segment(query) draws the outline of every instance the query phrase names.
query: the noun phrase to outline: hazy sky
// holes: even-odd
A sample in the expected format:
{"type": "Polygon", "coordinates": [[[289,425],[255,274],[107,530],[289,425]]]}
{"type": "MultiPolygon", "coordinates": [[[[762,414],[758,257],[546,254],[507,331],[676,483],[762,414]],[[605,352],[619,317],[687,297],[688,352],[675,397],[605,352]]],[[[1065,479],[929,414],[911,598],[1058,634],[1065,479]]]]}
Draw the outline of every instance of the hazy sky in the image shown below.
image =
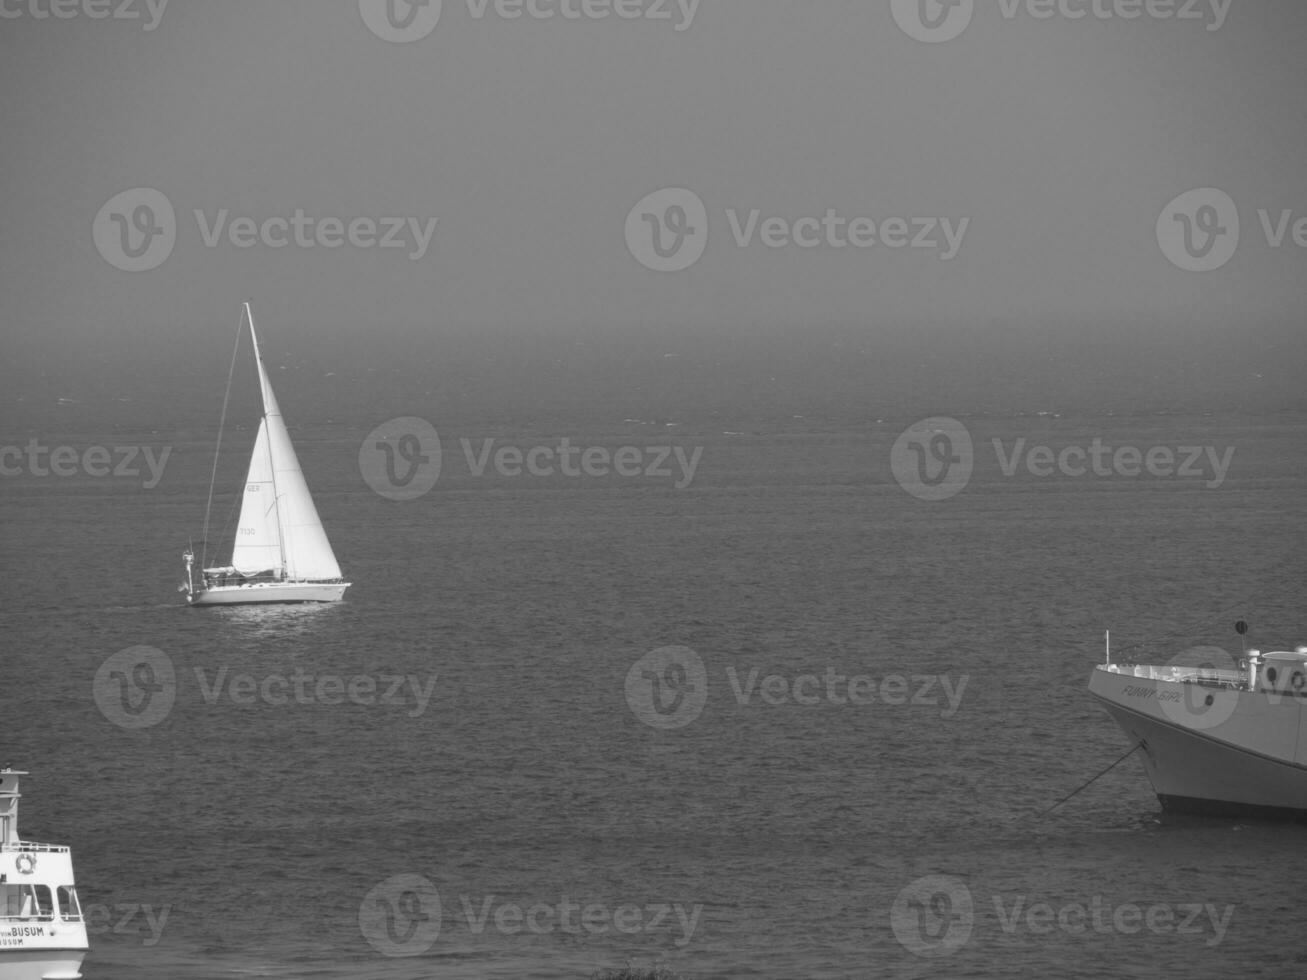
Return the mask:
{"type": "MultiPolygon", "coordinates": [[[[0,235],[4,408],[99,383],[109,392],[170,370],[195,378],[223,375],[240,299],[250,296],[272,352],[346,375],[360,363],[408,374],[419,392],[458,361],[487,382],[547,373],[634,371],[669,352],[713,360],[691,375],[707,386],[787,373],[810,341],[851,387],[876,380],[1010,391],[1016,374],[1045,394],[1075,383],[1128,392],[1152,385],[1259,387],[1272,404],[1302,406],[1307,357],[1302,302],[1307,260],[1306,212],[1307,5],[1297,0],[976,0],[955,10],[922,0],[538,0],[533,5],[457,0],[414,7],[396,0],[170,0],[62,0],[64,17],[48,16],[52,0],[0,0],[0,159],[5,205],[0,235]],[[1158,227],[1180,243],[1189,222],[1189,260],[1219,266],[1194,272],[1168,257],[1158,227]],[[703,249],[682,271],[658,271],[653,228],[663,249],[703,249]],[[1222,191],[1238,213],[1238,248],[1220,198],[1167,203],[1196,187],[1222,191]],[[938,15],[950,40],[923,41],[926,22],[938,15]],[[124,272],[136,250],[151,269],[124,272]],[[848,244],[854,220],[866,247],[848,244]],[[173,231],[156,205],[173,208],[173,231]]],[[[831,383],[827,369],[810,364],[791,379],[817,396],[831,383]]]]}

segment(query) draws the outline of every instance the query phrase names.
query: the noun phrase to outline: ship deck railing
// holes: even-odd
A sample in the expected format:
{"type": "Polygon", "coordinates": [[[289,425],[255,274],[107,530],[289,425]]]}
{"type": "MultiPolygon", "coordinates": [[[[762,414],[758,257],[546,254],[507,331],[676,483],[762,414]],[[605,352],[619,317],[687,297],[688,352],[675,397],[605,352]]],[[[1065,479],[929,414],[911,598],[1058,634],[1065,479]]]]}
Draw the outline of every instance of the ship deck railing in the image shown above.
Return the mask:
{"type": "Polygon", "coordinates": [[[1104,670],[1115,673],[1147,679],[1183,683],[1192,683],[1204,686],[1221,687],[1243,687],[1246,682],[1246,675],[1240,670],[1170,665],[1126,664],[1127,663],[1102,665],[1104,670]]]}
{"type": "Polygon", "coordinates": [[[52,853],[65,853],[70,852],[70,847],[65,845],[57,845],[26,841],[15,841],[11,842],[0,843],[0,852],[11,852],[18,851],[52,853]]]}

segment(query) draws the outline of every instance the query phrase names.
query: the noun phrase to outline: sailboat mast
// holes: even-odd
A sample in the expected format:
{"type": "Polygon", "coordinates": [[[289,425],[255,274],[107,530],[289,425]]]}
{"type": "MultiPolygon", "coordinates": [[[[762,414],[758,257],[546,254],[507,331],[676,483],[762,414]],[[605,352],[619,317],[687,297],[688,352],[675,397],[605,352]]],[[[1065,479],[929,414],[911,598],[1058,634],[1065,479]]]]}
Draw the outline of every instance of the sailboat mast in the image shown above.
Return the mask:
{"type": "MultiPolygon", "coordinates": [[[[249,301],[244,301],[245,314],[250,326],[251,336],[254,350],[256,371],[258,375],[263,409],[262,418],[265,429],[268,427],[269,383],[252,317],[249,301]]],[[[269,456],[269,465],[273,494],[273,508],[276,521],[282,573],[284,577],[289,577],[289,571],[283,530],[279,512],[280,504],[280,495],[277,488],[276,475],[276,464],[271,452],[272,448],[270,438],[267,445],[269,456]]]]}

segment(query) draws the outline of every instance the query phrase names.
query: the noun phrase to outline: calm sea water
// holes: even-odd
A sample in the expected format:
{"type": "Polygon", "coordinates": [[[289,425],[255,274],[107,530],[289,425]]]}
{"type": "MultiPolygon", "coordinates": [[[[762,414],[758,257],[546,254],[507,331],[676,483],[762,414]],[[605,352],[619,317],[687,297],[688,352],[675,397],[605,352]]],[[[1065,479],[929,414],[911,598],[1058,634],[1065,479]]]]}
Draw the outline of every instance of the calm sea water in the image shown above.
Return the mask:
{"type": "MultiPolygon", "coordinates": [[[[633,961],[700,978],[1303,976],[1303,828],[1221,821],[1163,821],[1138,759],[1128,760],[1045,817],[1038,814],[1122,754],[1126,740],[1085,692],[1105,629],[1152,661],[1198,644],[1235,645],[1230,623],[1244,616],[1266,647],[1307,643],[1303,601],[1303,418],[1067,418],[966,419],[977,453],[971,485],[949,501],[918,501],[892,479],[888,454],[909,419],[861,426],[707,429],[620,424],[554,431],[444,430],[441,480],[418,500],[389,501],[367,487],[356,460],[366,425],[294,431],[310,486],[352,587],[341,605],[190,610],[175,591],[188,536],[198,534],[209,477],[210,435],[68,431],[6,433],[6,445],[172,447],[164,477],[4,476],[5,753],[0,763],[30,770],[21,811],[25,838],[71,844],[83,901],[92,913],[87,980],[200,977],[579,978],[633,961]],[[673,477],[473,476],[459,441],[554,445],[565,435],[576,445],[703,447],[692,484],[677,491],[673,477]],[[1223,484],[1204,478],[1004,476],[991,442],[1088,446],[1096,435],[1109,445],[1235,447],[1223,484]],[[175,670],[161,717],[149,727],[124,728],[95,677],[110,656],[136,645],[155,648],[175,670]],[[690,648],[704,667],[701,713],[678,728],[647,725],[636,661],[668,645],[690,648]],[[967,889],[925,910],[905,905],[904,888],[937,874],[967,889]],[[871,704],[827,696],[826,673],[870,676],[871,704]]],[[[214,522],[222,527],[244,464],[230,460],[221,470],[214,522]]],[[[659,667],[653,676],[675,690],[682,675],[659,667]]]]}

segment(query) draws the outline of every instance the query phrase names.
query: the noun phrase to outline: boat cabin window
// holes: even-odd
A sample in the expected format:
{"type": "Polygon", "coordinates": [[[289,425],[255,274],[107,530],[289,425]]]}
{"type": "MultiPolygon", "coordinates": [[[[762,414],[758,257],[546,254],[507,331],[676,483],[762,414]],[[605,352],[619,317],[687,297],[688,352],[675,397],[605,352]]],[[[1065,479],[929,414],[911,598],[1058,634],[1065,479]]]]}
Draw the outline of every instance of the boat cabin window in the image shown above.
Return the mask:
{"type": "Polygon", "coordinates": [[[47,921],[53,919],[53,906],[50,888],[45,885],[6,883],[0,885],[0,918],[17,919],[27,921],[47,921]]]}
{"type": "Polygon", "coordinates": [[[82,917],[79,903],[75,888],[71,886],[60,886],[56,891],[60,917],[65,920],[78,921],[82,917]]]}

